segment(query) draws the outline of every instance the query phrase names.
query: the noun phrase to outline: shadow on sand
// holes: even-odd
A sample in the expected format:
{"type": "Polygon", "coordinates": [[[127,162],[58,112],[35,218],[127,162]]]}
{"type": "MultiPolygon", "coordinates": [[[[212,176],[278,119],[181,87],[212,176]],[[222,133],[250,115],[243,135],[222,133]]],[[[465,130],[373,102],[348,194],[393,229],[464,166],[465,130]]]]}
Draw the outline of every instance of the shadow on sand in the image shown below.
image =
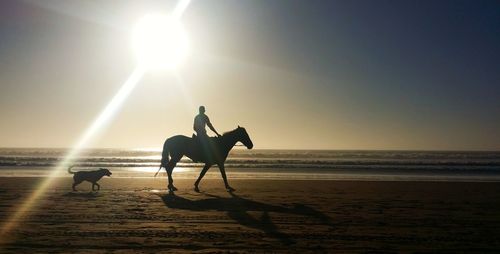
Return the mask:
{"type": "Polygon", "coordinates": [[[62,196],[68,197],[72,197],[86,199],[94,199],[100,196],[98,192],[78,192],[72,191],[74,192],[68,192],[62,196]]]}
{"type": "Polygon", "coordinates": [[[168,208],[196,211],[204,211],[213,210],[226,212],[229,217],[241,225],[248,227],[257,229],[262,231],[269,236],[278,239],[285,244],[293,244],[296,242],[290,236],[282,232],[280,232],[269,216],[269,212],[293,214],[312,217],[324,225],[333,226],[330,218],[324,214],[310,207],[300,204],[292,204],[294,207],[287,207],[268,204],[247,199],[230,192],[231,197],[222,197],[206,194],[209,198],[198,200],[191,200],[175,195],[172,191],[168,194],[164,195],[159,195],[168,208]],[[259,219],[252,216],[247,212],[263,212],[259,219]]]}

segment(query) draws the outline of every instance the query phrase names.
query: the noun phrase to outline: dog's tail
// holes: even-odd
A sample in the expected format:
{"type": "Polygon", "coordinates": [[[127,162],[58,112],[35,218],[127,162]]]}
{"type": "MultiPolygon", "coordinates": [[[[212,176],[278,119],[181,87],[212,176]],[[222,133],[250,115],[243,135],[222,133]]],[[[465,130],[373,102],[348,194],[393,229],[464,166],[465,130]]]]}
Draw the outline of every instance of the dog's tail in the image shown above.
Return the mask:
{"type": "Polygon", "coordinates": [[[159,168],[157,172],[155,173],[154,177],[156,177],[162,168],[166,168],[167,165],[169,161],[169,151],[167,143],[168,139],[164,144],[164,145],[162,153],[161,163],[159,168]]]}
{"type": "Polygon", "coordinates": [[[74,165],[70,166],[68,169],[68,173],[70,174],[74,174],[76,173],[70,170],[74,167],[76,166],[74,165]]]}

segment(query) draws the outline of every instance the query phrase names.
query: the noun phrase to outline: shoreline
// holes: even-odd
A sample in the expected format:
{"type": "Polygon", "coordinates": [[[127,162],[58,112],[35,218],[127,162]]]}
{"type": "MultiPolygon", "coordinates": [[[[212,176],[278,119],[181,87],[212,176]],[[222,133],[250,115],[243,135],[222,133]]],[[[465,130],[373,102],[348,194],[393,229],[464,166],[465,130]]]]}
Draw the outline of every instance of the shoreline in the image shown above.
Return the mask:
{"type": "MultiPolygon", "coordinates": [[[[500,183],[500,179],[485,180],[483,179],[416,179],[371,179],[348,178],[326,179],[315,178],[313,179],[298,178],[292,179],[284,177],[282,178],[251,178],[245,177],[243,178],[233,177],[228,179],[229,181],[234,180],[246,180],[250,181],[254,180],[261,181],[317,181],[340,182],[419,182],[423,183],[427,182],[432,183],[500,183]]],[[[168,181],[167,177],[143,177],[120,176],[116,177],[113,177],[113,179],[132,179],[155,180],[168,181]]],[[[44,176],[35,176],[31,175],[21,176],[1,176],[0,174],[0,179],[7,178],[23,178],[27,179],[31,178],[40,179],[48,179],[44,176]]],[[[174,181],[175,180],[191,180],[194,182],[197,178],[187,177],[175,177],[174,181]]],[[[59,176],[57,177],[52,177],[55,179],[71,179],[71,176],[59,176]]],[[[216,180],[221,177],[206,177],[202,180],[216,180]]]]}
{"type": "MultiPolygon", "coordinates": [[[[500,182],[500,172],[495,171],[479,170],[458,171],[452,170],[424,170],[386,169],[361,170],[335,169],[318,170],[313,168],[287,169],[282,169],[264,168],[260,169],[232,168],[230,167],[225,169],[229,179],[254,180],[306,180],[317,181],[321,180],[338,181],[396,181],[409,182],[413,181],[422,182],[500,182]]],[[[39,177],[41,178],[48,177],[54,168],[48,167],[33,168],[29,167],[0,167],[0,177],[39,177]]],[[[112,178],[156,179],[153,176],[157,169],[152,167],[132,167],[124,168],[108,167],[113,173],[112,178]]],[[[197,179],[202,168],[192,167],[190,168],[175,168],[173,174],[174,179],[197,179]]],[[[204,179],[220,179],[221,177],[218,167],[213,166],[207,173],[204,179]]],[[[69,178],[73,176],[62,170],[54,177],[69,178]]],[[[163,169],[157,177],[157,179],[166,178],[166,174],[163,169]]]]}

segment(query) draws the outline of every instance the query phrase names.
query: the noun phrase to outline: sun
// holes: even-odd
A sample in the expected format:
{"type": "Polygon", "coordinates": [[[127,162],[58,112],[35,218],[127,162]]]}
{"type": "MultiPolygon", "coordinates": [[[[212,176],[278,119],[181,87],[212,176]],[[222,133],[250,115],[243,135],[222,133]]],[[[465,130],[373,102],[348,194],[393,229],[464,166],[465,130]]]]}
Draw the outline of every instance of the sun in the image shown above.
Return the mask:
{"type": "Polygon", "coordinates": [[[185,30],[179,20],[165,15],[153,14],[149,14],[139,20],[134,28],[133,35],[133,46],[139,62],[140,66],[146,69],[175,69],[183,62],[188,54],[189,44],[185,30]]]}

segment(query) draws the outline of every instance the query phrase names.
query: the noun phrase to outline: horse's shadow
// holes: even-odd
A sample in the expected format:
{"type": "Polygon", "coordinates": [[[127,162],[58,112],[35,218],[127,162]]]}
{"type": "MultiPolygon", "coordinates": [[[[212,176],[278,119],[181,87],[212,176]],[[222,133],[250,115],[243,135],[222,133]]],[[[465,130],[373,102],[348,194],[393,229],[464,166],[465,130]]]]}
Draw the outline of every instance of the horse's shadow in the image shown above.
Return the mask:
{"type": "Polygon", "coordinates": [[[226,212],[229,217],[244,226],[257,229],[262,231],[269,236],[278,239],[285,244],[293,244],[296,242],[290,236],[280,231],[270,218],[269,212],[293,214],[312,217],[324,225],[333,226],[330,218],[324,214],[310,207],[300,204],[292,204],[292,207],[287,207],[268,204],[247,199],[230,192],[231,197],[222,197],[206,194],[210,198],[198,200],[191,200],[175,195],[172,191],[169,194],[160,196],[165,204],[169,208],[196,211],[204,211],[213,210],[226,212]],[[253,217],[247,212],[262,212],[260,218],[253,217]]]}

